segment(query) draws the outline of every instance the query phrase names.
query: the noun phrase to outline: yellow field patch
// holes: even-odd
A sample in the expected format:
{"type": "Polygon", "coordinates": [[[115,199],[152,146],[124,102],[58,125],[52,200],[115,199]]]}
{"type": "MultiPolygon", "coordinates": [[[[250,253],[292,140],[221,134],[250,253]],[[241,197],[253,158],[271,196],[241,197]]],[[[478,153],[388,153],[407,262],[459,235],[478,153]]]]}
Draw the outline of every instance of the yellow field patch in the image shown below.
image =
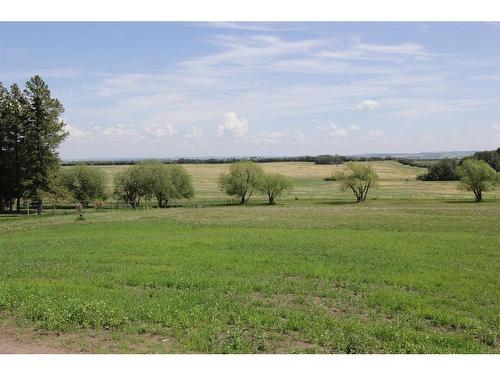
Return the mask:
{"type": "MultiPolygon", "coordinates": [[[[372,166],[380,177],[378,188],[370,192],[368,199],[468,199],[472,197],[471,193],[457,190],[457,181],[422,181],[416,180],[417,176],[426,172],[427,168],[409,166],[393,161],[375,161],[366,163],[372,166]]],[[[266,173],[281,173],[290,178],[294,184],[294,190],[289,196],[281,198],[286,200],[303,199],[351,199],[351,192],[340,192],[339,183],[323,180],[334,173],[345,169],[345,165],[320,165],[309,162],[273,162],[260,164],[266,173]]],[[[193,201],[209,199],[224,200],[228,198],[218,189],[217,181],[220,174],[228,171],[230,164],[221,164],[185,164],[184,166],[192,178],[195,191],[193,201]]],[[[108,177],[108,188],[110,195],[112,192],[112,183],[114,175],[128,167],[123,165],[94,166],[103,170],[108,177]]],[[[485,199],[493,199],[500,198],[500,189],[485,194],[485,199]]],[[[263,197],[255,194],[253,199],[263,199],[263,197]]]]}

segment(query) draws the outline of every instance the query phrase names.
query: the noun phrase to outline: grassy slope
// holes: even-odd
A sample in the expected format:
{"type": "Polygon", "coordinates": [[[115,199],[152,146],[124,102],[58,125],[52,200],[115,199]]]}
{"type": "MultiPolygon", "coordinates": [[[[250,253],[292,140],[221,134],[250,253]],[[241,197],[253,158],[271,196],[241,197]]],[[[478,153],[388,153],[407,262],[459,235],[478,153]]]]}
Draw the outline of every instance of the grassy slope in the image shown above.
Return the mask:
{"type": "MultiPolygon", "coordinates": [[[[499,258],[500,248],[500,203],[393,202],[371,201],[364,205],[297,202],[281,206],[228,207],[87,213],[86,222],[74,222],[74,215],[56,215],[51,217],[5,220],[0,223],[0,311],[49,331],[84,332],[89,329],[113,332],[113,350],[157,352],[451,352],[499,352],[500,306],[499,258]]],[[[103,350],[97,342],[89,351],[103,350]]]]}

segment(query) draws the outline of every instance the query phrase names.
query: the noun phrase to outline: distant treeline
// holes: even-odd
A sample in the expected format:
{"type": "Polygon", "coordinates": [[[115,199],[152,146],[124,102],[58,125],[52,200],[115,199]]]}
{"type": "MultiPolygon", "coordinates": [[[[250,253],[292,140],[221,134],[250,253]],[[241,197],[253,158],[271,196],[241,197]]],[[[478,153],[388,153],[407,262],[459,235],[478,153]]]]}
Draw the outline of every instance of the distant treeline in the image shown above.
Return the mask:
{"type": "MultiPolygon", "coordinates": [[[[220,158],[195,158],[159,159],[155,159],[163,162],[167,164],[171,164],[175,163],[180,164],[221,164],[225,163],[229,164],[238,161],[245,160],[249,160],[261,163],[272,162],[290,162],[294,161],[307,162],[316,162],[316,156],[297,156],[295,157],[242,157],[220,158]]],[[[83,165],[132,165],[140,163],[144,161],[143,159],[121,159],[119,160],[92,160],[70,161],[64,161],[60,164],[63,166],[83,165]]]]}
{"type": "Polygon", "coordinates": [[[430,168],[432,164],[436,163],[437,159],[436,160],[432,159],[428,160],[418,160],[403,158],[404,159],[398,158],[397,161],[402,164],[405,165],[417,167],[423,167],[430,168]]]}
{"type": "MultiPolygon", "coordinates": [[[[310,156],[304,156],[276,157],[242,157],[220,158],[189,158],[167,159],[156,159],[168,164],[176,163],[181,164],[228,164],[239,161],[248,160],[259,163],[282,162],[312,162],[316,164],[330,165],[331,164],[341,164],[350,161],[375,161],[392,160],[401,162],[402,164],[413,165],[422,167],[426,167],[430,165],[428,161],[404,159],[388,156],[385,157],[371,156],[366,157],[360,156],[324,155],[310,156]]],[[[144,159],[121,159],[119,160],[94,160],[64,161],[60,164],[63,166],[86,165],[132,165],[141,163],[144,159]]]]}

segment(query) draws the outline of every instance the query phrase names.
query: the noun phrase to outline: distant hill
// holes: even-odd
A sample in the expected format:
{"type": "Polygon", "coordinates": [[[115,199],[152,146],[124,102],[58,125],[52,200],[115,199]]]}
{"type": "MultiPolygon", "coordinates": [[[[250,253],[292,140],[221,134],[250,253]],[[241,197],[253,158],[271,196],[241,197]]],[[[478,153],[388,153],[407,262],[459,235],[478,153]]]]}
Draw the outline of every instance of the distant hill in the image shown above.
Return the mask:
{"type": "MultiPolygon", "coordinates": [[[[237,160],[248,159],[260,162],[287,161],[299,161],[318,162],[318,159],[326,157],[341,159],[335,162],[325,163],[329,164],[351,160],[362,159],[376,160],[385,158],[415,160],[436,160],[446,158],[461,158],[473,155],[476,151],[446,151],[438,152],[406,153],[373,153],[339,156],[341,155],[291,156],[244,156],[212,157],[183,157],[153,158],[167,162],[175,162],[187,164],[210,163],[230,163],[237,160]]],[[[123,165],[134,164],[149,158],[145,158],[140,157],[136,158],[112,158],[74,159],[66,159],[62,161],[62,165],[86,164],[95,165],[123,165]]]]}
{"type": "Polygon", "coordinates": [[[428,160],[450,158],[461,158],[473,155],[475,151],[438,151],[434,152],[408,153],[374,153],[368,154],[352,155],[358,157],[376,157],[383,158],[387,157],[407,159],[420,160],[428,160]]]}

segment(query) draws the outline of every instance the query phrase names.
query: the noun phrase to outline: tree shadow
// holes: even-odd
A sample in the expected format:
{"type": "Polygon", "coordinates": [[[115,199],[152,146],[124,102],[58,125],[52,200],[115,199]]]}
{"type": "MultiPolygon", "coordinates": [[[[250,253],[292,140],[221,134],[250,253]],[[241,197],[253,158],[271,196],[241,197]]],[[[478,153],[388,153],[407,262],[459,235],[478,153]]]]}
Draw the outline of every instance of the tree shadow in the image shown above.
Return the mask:
{"type": "Polygon", "coordinates": [[[493,201],[484,201],[478,202],[474,200],[445,200],[446,203],[455,204],[459,203],[462,204],[467,203],[471,204],[480,203],[478,204],[482,203],[495,202],[493,201]]]}
{"type": "Polygon", "coordinates": [[[355,201],[315,201],[314,204],[319,205],[335,205],[333,206],[342,205],[360,205],[360,203],[358,203],[355,201]]]}
{"type": "Polygon", "coordinates": [[[17,213],[11,212],[2,212],[4,213],[0,213],[0,217],[5,218],[7,218],[12,217],[10,218],[26,216],[26,213],[24,212],[17,213]]]}

